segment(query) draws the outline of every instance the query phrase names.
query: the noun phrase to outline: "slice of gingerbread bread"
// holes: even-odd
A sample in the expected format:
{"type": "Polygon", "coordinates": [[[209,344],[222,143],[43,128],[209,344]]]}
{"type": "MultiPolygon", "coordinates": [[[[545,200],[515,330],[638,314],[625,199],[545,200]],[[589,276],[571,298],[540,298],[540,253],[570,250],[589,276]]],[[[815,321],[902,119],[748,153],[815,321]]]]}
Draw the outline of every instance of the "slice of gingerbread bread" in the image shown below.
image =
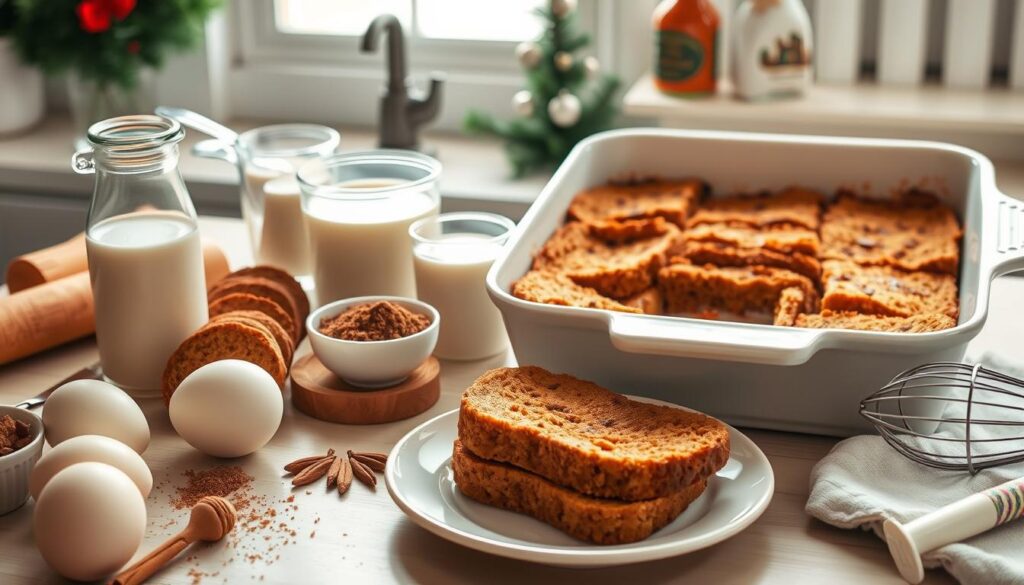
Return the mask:
{"type": "Polygon", "coordinates": [[[821,215],[822,195],[814,191],[797,187],[791,187],[774,193],[765,193],[753,195],[741,195],[710,198],[693,213],[687,223],[687,227],[711,224],[721,224],[759,228],[786,226],[799,227],[814,231],[820,227],[821,215]]]}
{"type": "Polygon", "coordinates": [[[479,377],[462,395],[458,424],[458,439],[469,452],[485,460],[507,463],[536,474],[557,485],[592,496],[633,502],[668,496],[713,476],[729,460],[729,428],[719,421],[698,412],[636,401],[572,376],[552,373],[535,366],[493,369],[479,377]]]}
{"type": "Polygon", "coordinates": [[[304,324],[299,310],[292,296],[285,286],[267,278],[254,276],[229,275],[211,287],[208,292],[208,301],[212,303],[221,298],[236,293],[246,293],[262,297],[274,302],[287,312],[292,321],[300,326],[299,337],[294,338],[297,342],[301,337],[304,324]]]}
{"type": "Polygon", "coordinates": [[[548,271],[531,271],[513,283],[511,290],[513,296],[528,301],[556,305],[609,310],[632,313],[642,312],[639,308],[627,305],[602,295],[593,288],[578,285],[566,275],[548,271]]]}
{"type": "Polygon", "coordinates": [[[586,496],[573,490],[562,487],[540,476],[507,464],[486,460],[472,454],[460,442],[456,440],[452,458],[452,469],[456,485],[462,494],[484,504],[528,515],[555,527],[580,540],[603,545],[623,544],[643,540],[673,520],[702,494],[707,484],[706,480],[698,481],[662,497],[632,502],[586,496]]]}
{"type": "Polygon", "coordinates": [[[918,192],[911,192],[892,200],[875,200],[856,197],[850,194],[841,194],[825,213],[821,230],[822,242],[822,258],[852,261],[862,265],[886,266],[908,271],[926,271],[954,275],[958,274],[959,258],[959,243],[962,232],[955,214],[933,196],[918,192]]]}
{"type": "Polygon", "coordinates": [[[162,392],[165,402],[169,403],[171,397],[178,386],[190,373],[207,364],[226,359],[237,359],[251,362],[266,370],[280,387],[284,387],[287,369],[283,356],[272,335],[259,328],[238,322],[225,321],[209,324],[201,328],[184,340],[170,357],[166,366],[162,379],[162,392]]]}
{"type": "Polygon", "coordinates": [[[299,327],[290,313],[275,302],[265,297],[249,293],[237,292],[219,297],[209,304],[209,316],[214,317],[224,313],[240,310],[252,310],[262,312],[279,323],[290,335],[296,342],[301,339],[299,327]]]}
{"type": "Polygon", "coordinates": [[[664,268],[658,274],[658,284],[665,301],[666,312],[670,314],[702,314],[723,311],[740,315],[751,313],[772,313],[783,290],[793,287],[801,290],[805,294],[801,312],[813,312],[817,310],[818,295],[815,285],[807,277],[788,270],[761,266],[723,267],[708,265],[696,265],[682,260],[664,268]]]}
{"type": "Polygon", "coordinates": [[[671,224],[665,224],[665,233],[655,237],[636,240],[620,244],[612,243],[594,236],[587,224],[571,222],[559,228],[535,256],[532,269],[563,273],[579,285],[592,288],[605,296],[620,299],[640,293],[653,285],[656,273],[664,264],[669,251],[677,245],[680,230],[671,224]]]}
{"type": "Polygon", "coordinates": [[[284,287],[288,292],[298,310],[300,322],[304,323],[311,310],[308,297],[301,284],[291,274],[284,270],[273,266],[265,265],[259,265],[240,269],[228,276],[249,276],[265,278],[271,280],[284,287]]]}
{"type": "Polygon", "coordinates": [[[612,183],[583,190],[573,198],[567,212],[569,219],[590,223],[661,217],[682,228],[688,216],[709,190],[707,185],[698,179],[682,179],[678,180],[645,180],[623,183],[612,183]]]}
{"type": "Polygon", "coordinates": [[[908,317],[889,317],[849,312],[838,312],[826,310],[819,314],[801,314],[796,319],[794,325],[798,327],[824,329],[839,329],[907,333],[919,333],[937,331],[951,328],[956,326],[956,320],[946,314],[931,313],[912,315],[908,317]]]}
{"type": "Polygon", "coordinates": [[[850,312],[898,317],[907,317],[918,314],[937,313],[957,319],[959,306],[956,279],[953,275],[920,271],[908,272],[887,266],[863,266],[851,261],[829,260],[823,262],[823,286],[822,309],[840,312],[850,312]]]}

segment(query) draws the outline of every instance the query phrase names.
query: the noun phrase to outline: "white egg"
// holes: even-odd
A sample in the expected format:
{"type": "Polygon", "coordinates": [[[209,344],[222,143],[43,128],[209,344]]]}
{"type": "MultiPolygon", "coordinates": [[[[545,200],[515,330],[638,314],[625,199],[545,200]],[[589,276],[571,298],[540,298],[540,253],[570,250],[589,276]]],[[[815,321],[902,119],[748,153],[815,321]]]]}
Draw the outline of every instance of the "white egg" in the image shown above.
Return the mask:
{"type": "Polygon", "coordinates": [[[237,457],[249,454],[264,446],[275,434],[280,424],[283,411],[283,400],[281,391],[271,375],[257,365],[242,360],[221,360],[203,366],[188,375],[173,393],[169,406],[170,419],[177,433],[195,448],[207,454],[219,457],[237,457]]]}
{"type": "Polygon", "coordinates": [[[120,470],[104,463],[86,462],[73,465],[59,472],[49,481],[37,500],[34,513],[34,535],[37,546],[46,562],[62,576],[74,580],[91,581],[103,578],[118,570],[133,556],[143,539],[147,520],[145,502],[134,482],[120,470]]]}
{"type": "Polygon", "coordinates": [[[89,434],[107,436],[123,442],[140,454],[147,449],[150,439],[150,430],[143,412],[130,396],[112,384],[98,380],[75,380],[62,385],[51,394],[45,403],[42,415],[47,440],[52,448],[72,437],[89,434]]]}
{"type": "Polygon", "coordinates": [[[60,471],[75,464],[85,462],[97,462],[111,465],[126,474],[135,483],[144,499],[148,497],[153,485],[152,473],[140,455],[120,441],[99,435],[81,435],[64,441],[44,454],[32,469],[29,482],[30,493],[37,501],[45,485],[60,471]]]}

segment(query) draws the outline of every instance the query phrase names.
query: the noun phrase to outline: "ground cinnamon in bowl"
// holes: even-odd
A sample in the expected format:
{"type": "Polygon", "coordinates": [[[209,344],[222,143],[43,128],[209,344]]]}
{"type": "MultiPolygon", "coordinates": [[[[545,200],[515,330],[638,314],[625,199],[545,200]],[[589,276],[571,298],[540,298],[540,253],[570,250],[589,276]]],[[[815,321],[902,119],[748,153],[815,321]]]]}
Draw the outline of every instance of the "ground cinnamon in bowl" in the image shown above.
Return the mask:
{"type": "Polygon", "coordinates": [[[354,341],[383,341],[407,337],[422,331],[430,325],[429,317],[411,311],[391,301],[380,301],[352,306],[335,317],[322,319],[318,329],[322,334],[338,339],[354,341]]]}
{"type": "Polygon", "coordinates": [[[33,439],[30,427],[27,423],[15,419],[9,415],[4,415],[0,420],[0,456],[7,455],[24,447],[29,444],[33,439]]]}

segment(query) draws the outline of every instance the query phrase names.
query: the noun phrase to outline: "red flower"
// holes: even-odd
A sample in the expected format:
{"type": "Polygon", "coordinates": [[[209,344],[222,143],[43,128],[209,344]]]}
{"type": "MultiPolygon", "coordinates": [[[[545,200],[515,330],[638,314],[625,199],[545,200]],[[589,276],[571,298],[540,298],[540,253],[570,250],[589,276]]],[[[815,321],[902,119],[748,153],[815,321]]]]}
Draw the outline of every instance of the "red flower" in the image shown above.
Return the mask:
{"type": "Polygon", "coordinates": [[[107,3],[112,14],[116,20],[121,21],[123,20],[132,12],[136,5],[136,0],[108,0],[107,3]]]}
{"type": "Polygon", "coordinates": [[[80,27],[87,32],[92,33],[98,33],[103,32],[109,29],[111,24],[111,14],[104,0],[83,0],[76,6],[76,13],[79,19],[80,27]]]}
{"type": "Polygon", "coordinates": [[[139,40],[130,40],[127,45],[127,51],[132,54],[136,54],[139,53],[141,46],[139,40]]]}
{"type": "Polygon", "coordinates": [[[76,7],[76,13],[79,19],[80,27],[88,33],[100,33],[109,29],[113,19],[120,21],[124,20],[135,8],[136,0],[82,0],[76,7]]]}

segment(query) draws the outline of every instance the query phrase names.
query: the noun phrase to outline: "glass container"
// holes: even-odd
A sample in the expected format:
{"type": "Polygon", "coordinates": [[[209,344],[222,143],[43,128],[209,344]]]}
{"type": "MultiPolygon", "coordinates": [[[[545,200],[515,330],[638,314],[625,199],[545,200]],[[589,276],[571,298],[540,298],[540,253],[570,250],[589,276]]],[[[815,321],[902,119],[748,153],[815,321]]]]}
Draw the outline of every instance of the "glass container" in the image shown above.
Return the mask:
{"type": "Polygon", "coordinates": [[[470,212],[444,214],[419,220],[411,226],[409,232],[413,242],[414,265],[418,298],[436,308],[441,313],[440,330],[435,355],[445,359],[468,360],[479,359],[500,353],[508,347],[508,341],[501,315],[487,293],[485,279],[491,265],[501,251],[515,225],[510,219],[496,214],[470,212]]]}
{"type": "Polygon", "coordinates": [[[86,241],[89,269],[95,307],[96,335],[105,377],[138,398],[161,393],[161,377],[170,355],[183,340],[207,321],[206,286],[196,212],[177,167],[178,145],[185,133],[176,121],[152,115],[132,115],[105,120],[91,126],[86,134],[93,149],[76,152],[72,162],[76,172],[95,175],[95,188],[87,218],[86,241]]]}
{"type": "Polygon", "coordinates": [[[295,177],[297,169],[310,160],[331,155],[340,144],[340,134],[329,127],[311,124],[279,124],[260,127],[241,133],[233,149],[214,141],[199,144],[194,152],[200,156],[226,160],[237,165],[240,176],[240,190],[242,214],[248,228],[254,257],[257,263],[273,265],[282,268],[306,283],[310,272],[310,259],[307,229],[301,206],[299,187],[295,177]],[[218,146],[211,148],[205,145],[211,142],[218,146]]]}
{"type": "Polygon", "coordinates": [[[318,302],[322,305],[338,299],[371,295],[415,297],[416,289],[412,261],[412,247],[408,232],[410,225],[421,218],[437,215],[440,202],[438,184],[442,166],[437,160],[417,152],[396,150],[374,150],[341,154],[309,162],[298,171],[298,179],[302,193],[302,207],[309,231],[313,274],[318,302]]]}

